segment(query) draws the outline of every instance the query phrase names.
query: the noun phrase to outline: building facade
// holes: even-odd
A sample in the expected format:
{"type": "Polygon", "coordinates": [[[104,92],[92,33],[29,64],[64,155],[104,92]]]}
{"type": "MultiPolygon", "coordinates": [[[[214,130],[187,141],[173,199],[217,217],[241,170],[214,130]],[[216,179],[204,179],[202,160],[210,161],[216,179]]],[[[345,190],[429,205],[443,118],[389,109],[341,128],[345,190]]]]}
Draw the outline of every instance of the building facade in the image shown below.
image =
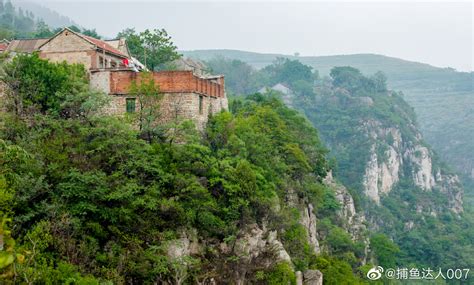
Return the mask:
{"type": "Polygon", "coordinates": [[[124,62],[131,58],[130,54],[121,51],[105,41],[100,40],[78,33],[66,28],[51,38],[46,41],[38,48],[40,57],[55,62],[60,62],[65,61],[69,63],[74,63],[83,64],[87,70],[92,70],[116,68],[121,68],[126,67],[124,62]]]}
{"type": "MultiPolygon", "coordinates": [[[[105,113],[119,116],[137,111],[137,99],[130,94],[130,88],[133,81],[139,82],[143,76],[143,72],[139,72],[142,66],[130,54],[125,39],[120,39],[104,41],[81,34],[66,28],[50,39],[22,40],[13,40],[5,50],[12,53],[29,53],[37,51],[40,57],[55,62],[64,62],[82,64],[88,70],[91,88],[104,92],[111,97],[111,104],[106,108],[105,113]]],[[[191,61],[182,60],[178,65],[178,69],[182,66],[181,70],[152,72],[153,79],[159,88],[161,96],[158,108],[160,109],[160,117],[163,122],[174,120],[188,119],[193,121],[199,129],[203,129],[210,115],[228,109],[228,105],[223,76],[212,76],[207,74],[191,61]]]]}
{"type": "MultiPolygon", "coordinates": [[[[199,130],[204,128],[210,115],[217,113],[228,108],[228,103],[224,88],[224,76],[202,77],[195,75],[192,71],[182,70],[176,71],[170,71],[152,72],[154,82],[158,85],[161,96],[159,104],[161,121],[165,122],[174,120],[187,119],[194,121],[199,130]]],[[[138,110],[137,99],[129,94],[129,90],[133,81],[140,82],[143,76],[143,72],[135,72],[128,70],[117,70],[92,71],[90,77],[91,88],[107,93],[111,96],[111,105],[106,109],[107,114],[121,115],[127,112],[132,112],[138,110]]]]}

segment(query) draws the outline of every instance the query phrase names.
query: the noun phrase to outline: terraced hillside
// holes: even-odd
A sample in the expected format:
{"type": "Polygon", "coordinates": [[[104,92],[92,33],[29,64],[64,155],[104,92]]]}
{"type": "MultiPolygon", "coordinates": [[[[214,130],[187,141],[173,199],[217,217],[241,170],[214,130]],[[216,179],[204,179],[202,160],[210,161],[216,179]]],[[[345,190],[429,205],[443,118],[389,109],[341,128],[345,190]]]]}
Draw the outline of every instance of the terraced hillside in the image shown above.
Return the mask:
{"type": "Polygon", "coordinates": [[[277,57],[297,58],[303,63],[311,66],[318,70],[321,76],[327,76],[331,68],[335,66],[353,66],[367,74],[372,74],[378,71],[384,72],[388,78],[389,88],[403,91],[405,98],[415,109],[422,132],[427,140],[444,159],[455,169],[463,174],[466,179],[474,180],[474,128],[474,73],[459,72],[450,68],[438,68],[422,63],[412,62],[386,56],[370,54],[345,55],[313,57],[299,57],[274,54],[263,54],[232,50],[202,50],[181,52],[185,55],[203,60],[208,60],[218,56],[241,60],[257,68],[261,68],[272,63],[277,57]]]}

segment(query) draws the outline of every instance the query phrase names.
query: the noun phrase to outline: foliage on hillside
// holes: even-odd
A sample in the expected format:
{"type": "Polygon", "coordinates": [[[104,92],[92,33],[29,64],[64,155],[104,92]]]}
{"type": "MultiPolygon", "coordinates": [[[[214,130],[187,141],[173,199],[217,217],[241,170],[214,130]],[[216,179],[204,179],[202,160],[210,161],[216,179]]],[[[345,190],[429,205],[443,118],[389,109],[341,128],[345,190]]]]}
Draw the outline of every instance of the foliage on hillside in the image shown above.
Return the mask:
{"type": "MultiPolygon", "coordinates": [[[[9,0],[5,2],[2,0],[0,2],[0,40],[6,39],[7,40],[22,38],[47,38],[53,36],[63,28],[61,27],[52,28],[48,25],[40,18],[39,18],[30,11],[22,9],[21,7],[17,7],[9,0]]],[[[70,25],[69,28],[74,31],[98,38],[101,38],[94,29],[89,29],[81,28],[75,25],[70,25]]],[[[27,6],[29,5],[22,2],[20,6],[27,6]]]]}
{"type": "MultiPolygon", "coordinates": [[[[346,185],[353,188],[352,194],[357,197],[361,205],[371,219],[379,225],[381,231],[391,237],[401,250],[396,259],[397,265],[415,264],[419,266],[427,266],[449,268],[472,268],[474,260],[470,255],[473,251],[472,244],[473,232],[472,208],[466,206],[466,212],[460,218],[446,207],[448,199],[447,195],[435,190],[431,192],[422,190],[413,183],[410,166],[405,165],[398,183],[388,195],[382,197],[382,207],[374,207],[362,193],[364,188],[362,180],[373,143],[361,127],[362,122],[377,121],[384,127],[393,127],[399,129],[403,140],[413,142],[416,137],[416,117],[414,111],[403,99],[402,94],[386,90],[384,76],[379,73],[369,78],[363,75],[356,69],[349,67],[338,67],[331,71],[331,81],[317,84],[314,96],[297,97],[298,105],[319,130],[324,141],[329,147],[337,162],[335,174],[346,185]],[[427,204],[440,213],[435,215],[425,212],[416,212],[417,207],[427,204]],[[407,233],[407,223],[416,225],[407,233]]],[[[377,141],[377,155],[383,159],[387,141],[377,141]]],[[[435,157],[433,168],[440,167],[445,173],[450,171],[435,157]]],[[[383,257],[379,255],[379,261],[387,263],[383,257]]],[[[386,245],[384,250],[390,250],[386,245]]]]}
{"type": "Polygon", "coordinates": [[[291,60],[283,58],[277,58],[274,63],[260,70],[255,70],[248,64],[239,60],[232,60],[224,58],[215,58],[206,62],[212,72],[220,74],[225,74],[226,78],[226,89],[229,94],[239,96],[253,93],[258,91],[263,88],[271,87],[278,83],[283,84],[299,95],[306,96],[312,94],[313,84],[319,77],[318,72],[309,67],[302,64],[297,60],[291,60]]]}
{"type": "Polygon", "coordinates": [[[25,11],[21,8],[17,10],[9,0],[5,2],[2,0],[0,3],[0,38],[3,39],[5,38],[10,39],[15,36],[27,35],[34,32],[36,23],[34,16],[31,12],[25,11]]]}
{"type": "MultiPolygon", "coordinates": [[[[380,264],[407,266],[411,264],[421,266],[437,266],[447,268],[472,268],[474,262],[472,258],[473,218],[473,211],[470,205],[465,203],[465,213],[460,217],[446,208],[447,196],[438,191],[426,192],[415,186],[411,178],[411,169],[403,169],[404,174],[395,189],[382,199],[382,207],[375,207],[363,194],[363,179],[372,143],[361,126],[362,122],[370,120],[380,122],[382,127],[394,127],[400,129],[404,141],[414,140],[417,132],[416,116],[414,110],[405,102],[402,92],[387,91],[387,80],[383,73],[378,72],[368,78],[354,67],[337,67],[330,70],[331,78],[323,78],[315,82],[311,79],[306,79],[306,83],[313,85],[311,92],[302,93],[295,90],[293,103],[302,111],[319,131],[322,139],[331,150],[330,155],[335,160],[334,175],[349,188],[359,209],[366,211],[373,222],[377,221],[380,231],[388,235],[399,247],[388,246],[386,238],[376,235],[372,238],[372,247],[380,264]],[[416,206],[427,202],[435,204],[436,209],[443,209],[437,217],[427,213],[416,213],[416,206]],[[416,227],[407,232],[407,221],[412,221],[416,227]]],[[[269,80],[279,78],[279,74],[271,73],[261,74],[268,70],[275,70],[274,66],[255,71],[262,78],[269,80]]],[[[378,141],[377,154],[383,158],[384,144],[391,142],[378,141]]],[[[449,171],[435,156],[434,163],[445,171],[449,171]]],[[[226,59],[220,59],[221,66],[225,66],[226,59]]],[[[233,82],[228,82],[227,87],[234,87],[233,82]]],[[[244,85],[246,81],[238,83],[244,85]]]]}
{"type": "Polygon", "coordinates": [[[255,95],[232,104],[233,114],[224,112],[212,118],[203,136],[186,122],[172,127],[182,129],[179,143],[172,143],[166,135],[143,141],[141,131],[126,122],[135,119],[102,116],[96,111],[106,103],[100,98],[106,95],[93,93],[85,89],[81,67],[46,62],[34,56],[20,56],[5,66],[2,81],[13,86],[25,86],[7,94],[11,111],[2,113],[0,119],[0,230],[5,246],[0,255],[0,276],[2,283],[95,284],[106,280],[116,283],[151,284],[162,281],[192,284],[210,277],[225,278],[242,266],[239,256],[221,256],[218,249],[222,242],[232,246],[238,232],[255,223],[265,223],[272,229],[277,230],[295,265],[279,263],[271,267],[255,264],[249,270],[248,281],[260,284],[287,284],[294,281],[293,265],[299,270],[318,268],[328,275],[328,284],[356,283],[360,280],[356,276],[361,250],[337,224],[333,191],[320,183],[328,169],[325,151],[314,128],[295,111],[287,108],[277,98],[255,95]],[[316,205],[317,214],[326,217],[326,234],[339,238],[327,243],[328,255],[316,257],[309,249],[304,230],[298,223],[298,211],[285,203],[286,191],[291,186],[299,197],[316,205]],[[167,254],[169,245],[183,234],[195,231],[203,249],[201,253],[176,259],[167,254]],[[33,80],[40,83],[38,92],[31,93],[29,85],[33,80]],[[66,94],[51,101],[51,94],[66,94]],[[23,76],[12,76],[12,68],[23,76]]]}
{"type": "Polygon", "coordinates": [[[55,11],[47,7],[41,3],[30,1],[14,1],[14,5],[18,8],[32,12],[37,20],[41,19],[43,21],[49,26],[53,28],[63,27],[68,26],[74,26],[72,25],[78,26],[73,20],[66,16],[62,15],[55,11]]]}
{"type": "MultiPolygon", "coordinates": [[[[474,166],[474,143],[474,109],[474,72],[459,72],[451,68],[440,68],[421,63],[408,61],[381,55],[367,54],[297,57],[278,54],[263,54],[233,50],[199,50],[183,52],[184,55],[212,62],[216,57],[240,61],[248,66],[260,69],[272,64],[279,57],[297,60],[318,70],[321,77],[329,76],[331,69],[337,66],[351,66],[358,69],[364,74],[373,74],[381,70],[387,77],[387,83],[390,89],[399,90],[404,93],[404,99],[415,108],[420,128],[426,140],[430,143],[443,159],[464,176],[466,183],[472,184],[474,180],[472,173],[474,166]]],[[[473,187],[465,187],[470,191],[473,187]]]]}

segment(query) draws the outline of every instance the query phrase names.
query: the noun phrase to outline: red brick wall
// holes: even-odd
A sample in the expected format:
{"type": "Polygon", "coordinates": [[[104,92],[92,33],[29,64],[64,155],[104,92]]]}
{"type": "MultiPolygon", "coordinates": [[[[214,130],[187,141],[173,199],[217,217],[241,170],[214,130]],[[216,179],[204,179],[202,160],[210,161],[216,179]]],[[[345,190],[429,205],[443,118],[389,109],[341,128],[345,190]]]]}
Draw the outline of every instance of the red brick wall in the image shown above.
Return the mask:
{"type": "MultiPolygon", "coordinates": [[[[159,85],[160,92],[165,93],[196,93],[214,97],[224,97],[224,87],[216,82],[223,82],[223,79],[213,80],[200,78],[193,75],[192,71],[162,71],[158,72],[154,72],[153,75],[155,83],[159,85]]],[[[110,93],[122,95],[128,94],[131,83],[134,80],[140,81],[142,74],[131,71],[112,71],[110,74],[110,93]]]]}

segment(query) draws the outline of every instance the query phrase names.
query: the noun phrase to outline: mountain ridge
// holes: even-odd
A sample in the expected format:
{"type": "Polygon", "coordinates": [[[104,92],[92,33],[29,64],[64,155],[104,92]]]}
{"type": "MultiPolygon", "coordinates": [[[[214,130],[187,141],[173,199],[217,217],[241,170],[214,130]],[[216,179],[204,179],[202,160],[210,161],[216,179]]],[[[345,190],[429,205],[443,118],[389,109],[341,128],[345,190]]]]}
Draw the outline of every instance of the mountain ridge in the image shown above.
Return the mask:
{"type": "Polygon", "coordinates": [[[474,71],[459,71],[454,68],[450,67],[445,67],[437,66],[419,61],[412,60],[400,58],[395,56],[391,56],[375,53],[360,53],[348,54],[326,55],[300,55],[298,56],[280,53],[269,53],[248,51],[244,50],[230,49],[197,49],[193,50],[180,50],[183,55],[192,57],[193,55],[198,54],[202,55],[208,53],[212,57],[219,53],[223,56],[228,56],[229,53],[233,53],[250,56],[263,57],[261,56],[275,58],[279,57],[283,57],[291,59],[298,59],[301,61],[305,59],[310,59],[314,58],[323,59],[338,58],[349,57],[370,56],[382,58],[392,60],[402,61],[408,64],[422,65],[430,69],[439,70],[447,70],[462,73],[473,73],[474,71]]]}

